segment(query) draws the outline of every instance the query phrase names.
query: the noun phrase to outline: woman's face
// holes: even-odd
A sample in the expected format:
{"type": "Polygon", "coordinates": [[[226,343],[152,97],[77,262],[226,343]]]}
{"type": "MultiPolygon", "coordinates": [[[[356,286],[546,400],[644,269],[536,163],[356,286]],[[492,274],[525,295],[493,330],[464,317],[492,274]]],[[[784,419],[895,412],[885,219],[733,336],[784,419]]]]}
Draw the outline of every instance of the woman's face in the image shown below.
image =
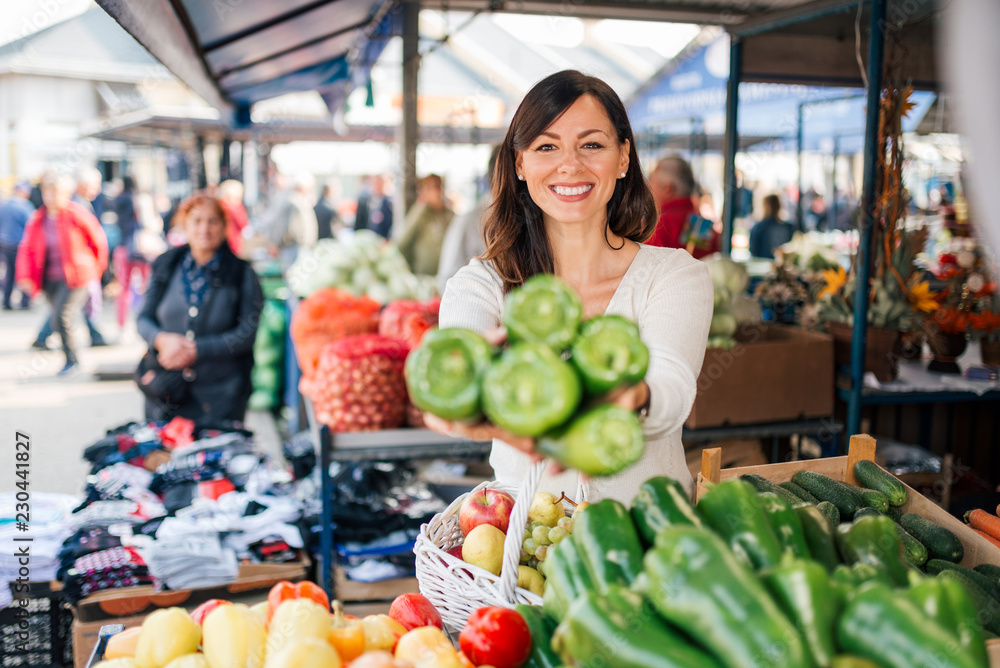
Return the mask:
{"type": "Polygon", "coordinates": [[[226,230],[225,221],[220,215],[216,207],[206,204],[202,204],[192,208],[185,219],[184,228],[190,246],[193,251],[204,253],[214,253],[221,245],[226,237],[226,230]]]}
{"type": "Polygon", "coordinates": [[[618,178],[628,167],[629,143],[619,144],[613,125],[602,104],[591,95],[583,95],[524,150],[516,158],[517,173],[523,176],[531,198],[543,211],[545,223],[593,224],[603,228],[606,221],[606,206],[613,194],[618,178]]]}

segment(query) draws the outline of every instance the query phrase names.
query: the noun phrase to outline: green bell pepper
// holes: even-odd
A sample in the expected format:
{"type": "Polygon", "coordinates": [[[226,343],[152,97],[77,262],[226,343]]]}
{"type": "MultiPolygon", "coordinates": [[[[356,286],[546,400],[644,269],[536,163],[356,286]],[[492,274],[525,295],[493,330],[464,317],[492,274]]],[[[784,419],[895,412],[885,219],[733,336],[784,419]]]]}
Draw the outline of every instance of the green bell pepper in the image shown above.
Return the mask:
{"type": "Polygon", "coordinates": [[[878,665],[866,659],[850,655],[840,655],[834,659],[831,668],[880,668],[878,665]]]}
{"type": "Polygon", "coordinates": [[[908,582],[907,566],[903,556],[903,545],[895,524],[891,519],[885,516],[865,517],[854,522],[841,525],[837,532],[838,545],[842,556],[847,563],[865,563],[886,573],[893,584],[897,586],[905,586],[908,582]]]}
{"type": "Polygon", "coordinates": [[[734,479],[717,484],[708,491],[697,504],[697,510],[708,525],[727,541],[735,553],[746,564],[755,569],[777,565],[781,560],[782,548],[772,528],[754,488],[747,482],[734,479]]]}
{"type": "Polygon", "coordinates": [[[572,603],[587,592],[595,588],[575,537],[576,526],[573,534],[567,537],[557,544],[550,547],[547,553],[545,564],[546,580],[543,598],[543,611],[557,622],[562,620],[572,603]]]}
{"type": "Polygon", "coordinates": [[[602,404],[575,417],[568,423],[542,436],[536,443],[536,452],[552,458],[565,468],[574,469],[592,477],[601,477],[615,474],[639,460],[645,450],[645,439],[642,426],[634,412],[613,404],[602,404]]]}
{"type": "Polygon", "coordinates": [[[657,476],[649,479],[642,484],[632,503],[631,516],[638,531],[645,544],[649,546],[654,543],[656,534],[666,527],[680,524],[703,527],[703,523],[691,503],[685,490],[677,480],[663,476],[657,476]]]}
{"type": "Polygon", "coordinates": [[[523,664],[523,668],[557,668],[561,665],[561,661],[551,647],[551,640],[556,628],[554,621],[544,613],[541,607],[519,604],[514,608],[524,619],[528,627],[531,637],[531,652],[527,662],[523,664]]]}
{"type": "Polygon", "coordinates": [[[605,593],[590,592],[572,605],[566,617],[559,625],[553,638],[553,646],[565,664],[582,668],[604,668],[611,665],[617,668],[722,668],[715,659],[693,646],[664,623],[641,596],[621,586],[612,586],[605,593]]]}
{"type": "Polygon", "coordinates": [[[604,592],[612,585],[630,586],[642,570],[643,551],[638,534],[627,509],[618,500],[604,499],[591,505],[574,520],[572,539],[578,543],[581,557],[585,564],[597,591],[604,592]]]}
{"type": "Polygon", "coordinates": [[[779,607],[800,632],[813,663],[821,668],[830,667],[836,652],[834,644],[834,628],[838,609],[831,603],[835,598],[829,574],[819,563],[805,559],[794,559],[762,573],[762,580],[779,607]]]}
{"type": "Polygon", "coordinates": [[[460,328],[435,329],[427,333],[418,347],[410,352],[405,362],[405,375],[410,398],[417,407],[447,420],[474,421],[481,417],[481,387],[484,374],[490,366],[493,355],[492,346],[481,336],[473,331],[460,328]]]}
{"type": "Polygon", "coordinates": [[[574,291],[562,280],[552,275],[537,274],[506,295],[504,306],[504,324],[511,342],[526,342],[543,344],[558,352],[567,349],[577,335],[582,316],[582,303],[574,291]]]}
{"type": "Polygon", "coordinates": [[[694,527],[676,526],[662,530],[656,537],[656,546],[647,552],[644,561],[644,575],[634,586],[653,603],[662,617],[710,652],[728,668],[758,668],[763,665],[787,668],[803,668],[811,665],[803,643],[796,629],[780,610],[756,576],[737,558],[721,538],[714,534],[694,527]]]}
{"type": "Polygon", "coordinates": [[[771,492],[763,492],[758,494],[758,498],[783,549],[797,558],[810,558],[810,552],[805,537],[802,525],[796,513],[786,500],[771,492]]]}
{"type": "Polygon", "coordinates": [[[989,663],[984,636],[984,631],[978,617],[978,611],[965,589],[957,581],[937,578],[925,578],[912,585],[907,593],[908,597],[929,617],[958,639],[959,644],[985,668],[989,663]]]}
{"type": "Polygon", "coordinates": [[[594,317],[583,324],[577,338],[572,342],[571,361],[582,377],[585,390],[590,395],[604,394],[622,385],[634,384],[644,379],[649,363],[649,351],[641,339],[637,323],[621,316],[607,315],[594,317]]]}
{"type": "Polygon", "coordinates": [[[546,345],[534,343],[522,343],[511,346],[487,369],[483,377],[482,395],[483,411],[494,424],[516,435],[537,437],[561,425],[569,419],[578,406],[581,396],[580,380],[569,363],[563,360],[546,345]]]}
{"type": "Polygon", "coordinates": [[[843,651],[872,661],[884,668],[909,668],[932,665],[936,668],[981,668],[981,664],[971,654],[960,647],[955,637],[930,618],[908,597],[881,583],[872,583],[862,586],[849,603],[839,619],[836,632],[837,641],[843,651]]]}
{"type": "Polygon", "coordinates": [[[812,557],[830,571],[836,568],[840,561],[834,533],[822,512],[814,505],[802,505],[794,509],[800,521],[805,539],[812,557]]]}

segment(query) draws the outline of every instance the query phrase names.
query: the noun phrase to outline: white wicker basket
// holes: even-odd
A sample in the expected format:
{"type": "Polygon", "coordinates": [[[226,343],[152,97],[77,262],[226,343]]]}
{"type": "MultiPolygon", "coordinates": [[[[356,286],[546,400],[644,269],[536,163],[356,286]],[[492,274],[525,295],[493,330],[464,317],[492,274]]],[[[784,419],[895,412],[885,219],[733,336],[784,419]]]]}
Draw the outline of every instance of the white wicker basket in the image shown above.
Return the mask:
{"type": "MultiPolygon", "coordinates": [[[[531,467],[519,488],[494,482],[482,483],[470,492],[457,498],[444,512],[434,516],[429,523],[422,525],[414,547],[416,559],[416,574],[420,591],[437,609],[447,627],[452,630],[461,630],[470,614],[480,607],[491,606],[512,607],[519,603],[540,605],[543,599],[527,590],[517,587],[518,567],[529,508],[547,462],[538,462],[531,467]],[[465,498],[486,488],[496,489],[512,495],[515,499],[505,540],[502,570],[500,577],[451,555],[446,552],[463,541],[459,523],[459,510],[465,498]]],[[[583,501],[587,490],[582,486],[577,492],[577,499],[583,501]]]]}

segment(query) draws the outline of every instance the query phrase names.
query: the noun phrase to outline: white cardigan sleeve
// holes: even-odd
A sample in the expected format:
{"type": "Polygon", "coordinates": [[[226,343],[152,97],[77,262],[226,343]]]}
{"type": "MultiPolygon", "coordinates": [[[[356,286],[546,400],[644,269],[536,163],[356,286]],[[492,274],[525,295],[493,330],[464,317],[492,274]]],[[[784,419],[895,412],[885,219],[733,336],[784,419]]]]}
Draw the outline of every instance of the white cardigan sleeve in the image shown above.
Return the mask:
{"type": "Polygon", "coordinates": [[[656,248],[656,261],[645,264],[644,276],[636,276],[635,289],[640,292],[644,283],[648,286],[644,303],[637,311],[637,320],[642,337],[650,351],[650,365],[645,379],[650,389],[650,408],[644,427],[648,439],[655,439],[681,428],[693,405],[713,311],[713,288],[707,267],[683,251],[665,252],[656,248]]]}
{"type": "Polygon", "coordinates": [[[439,323],[440,328],[459,327],[468,329],[481,333],[500,326],[502,321],[503,298],[502,281],[492,268],[478,259],[474,259],[447,282],[440,306],[439,323]]]}

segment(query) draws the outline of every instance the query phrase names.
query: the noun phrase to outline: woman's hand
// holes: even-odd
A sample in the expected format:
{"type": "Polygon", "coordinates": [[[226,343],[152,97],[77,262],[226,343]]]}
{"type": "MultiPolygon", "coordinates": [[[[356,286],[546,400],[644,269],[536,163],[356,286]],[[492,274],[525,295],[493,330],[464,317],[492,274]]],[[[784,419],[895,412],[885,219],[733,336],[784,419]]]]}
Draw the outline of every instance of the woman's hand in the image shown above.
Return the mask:
{"type": "Polygon", "coordinates": [[[534,439],[527,437],[517,436],[501,428],[487,422],[472,424],[445,420],[430,413],[423,414],[426,427],[438,433],[457,438],[463,438],[471,441],[484,442],[499,439],[525,453],[534,455],[534,439]]]}
{"type": "Polygon", "coordinates": [[[649,398],[649,388],[645,381],[641,381],[634,385],[617,388],[609,393],[602,403],[612,403],[634,412],[646,404],[649,398]]]}
{"type": "Polygon", "coordinates": [[[161,366],[170,370],[182,369],[193,365],[197,357],[197,348],[195,342],[179,334],[162,332],[156,336],[154,343],[158,353],[157,359],[161,366]]]}

